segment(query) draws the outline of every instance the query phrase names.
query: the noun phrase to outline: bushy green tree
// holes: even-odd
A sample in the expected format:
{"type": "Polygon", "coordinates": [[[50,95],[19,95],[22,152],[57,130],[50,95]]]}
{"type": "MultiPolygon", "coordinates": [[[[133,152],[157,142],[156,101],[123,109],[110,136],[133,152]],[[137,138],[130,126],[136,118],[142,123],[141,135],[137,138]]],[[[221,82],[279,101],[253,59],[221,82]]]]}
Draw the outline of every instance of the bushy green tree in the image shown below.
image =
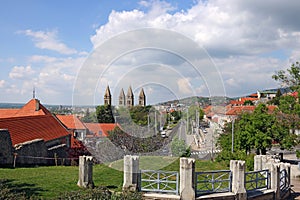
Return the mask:
{"type": "Polygon", "coordinates": [[[99,105],[101,106],[97,106],[96,111],[96,116],[99,124],[100,123],[114,123],[115,121],[112,110],[112,107],[109,105],[99,105]]]}
{"type": "Polygon", "coordinates": [[[134,106],[132,107],[131,107],[129,111],[130,113],[131,119],[132,117],[133,122],[139,125],[144,126],[148,124],[148,115],[151,108],[151,106],[134,106]]]}

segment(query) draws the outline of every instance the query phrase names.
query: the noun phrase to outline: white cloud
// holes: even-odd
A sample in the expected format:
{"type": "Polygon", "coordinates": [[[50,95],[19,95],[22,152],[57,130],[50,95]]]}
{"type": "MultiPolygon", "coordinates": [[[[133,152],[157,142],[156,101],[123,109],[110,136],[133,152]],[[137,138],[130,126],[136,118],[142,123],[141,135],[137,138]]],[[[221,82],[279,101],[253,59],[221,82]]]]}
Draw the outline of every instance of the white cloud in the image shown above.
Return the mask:
{"type": "Polygon", "coordinates": [[[31,77],[35,72],[31,67],[32,66],[25,66],[27,67],[21,66],[14,66],[9,74],[9,77],[12,79],[27,79],[31,77]]]}
{"type": "Polygon", "coordinates": [[[4,87],[6,82],[4,81],[6,80],[0,80],[0,88],[3,88],[4,87]]]}
{"type": "Polygon", "coordinates": [[[22,33],[26,35],[26,36],[30,36],[35,43],[35,46],[38,48],[42,49],[46,49],[58,52],[62,54],[71,55],[69,54],[74,54],[78,53],[76,49],[70,48],[65,44],[57,39],[57,31],[33,31],[29,29],[23,31],[19,31],[19,33],[22,33]]]}
{"type": "Polygon", "coordinates": [[[186,78],[180,78],[182,79],[178,79],[177,82],[179,92],[183,93],[184,94],[192,94],[191,87],[191,85],[188,79],[186,78]]]}
{"type": "MultiPolygon", "coordinates": [[[[288,3],[278,0],[271,1],[269,0],[262,2],[257,0],[251,1],[243,1],[233,0],[229,2],[226,0],[213,0],[211,1],[198,1],[188,9],[184,10],[178,10],[172,5],[168,3],[160,1],[141,1],[139,6],[143,6],[145,11],[141,10],[121,11],[120,12],[114,11],[110,13],[108,22],[97,29],[91,40],[95,48],[107,40],[121,33],[135,29],[152,27],[153,28],[161,28],[176,31],[190,38],[206,49],[220,70],[220,73],[223,79],[226,92],[229,96],[245,95],[258,89],[271,88],[279,86],[271,77],[275,71],[281,69],[290,65],[289,61],[294,61],[299,60],[300,44],[300,21],[295,19],[300,18],[300,1],[292,0],[288,3]]],[[[199,95],[206,90],[204,86],[193,86],[193,76],[200,75],[184,73],[184,79],[181,80],[181,90],[188,92],[187,82],[182,81],[186,79],[190,81],[191,86],[199,95]]],[[[139,63],[139,59],[150,63],[153,56],[145,54],[138,56],[133,57],[135,63],[139,63]]],[[[135,38],[129,40],[122,45],[126,46],[133,42],[141,42],[145,38],[135,38]]],[[[143,73],[142,79],[147,80],[150,74],[143,73]]],[[[170,59],[166,55],[160,58],[166,62],[170,59]]],[[[174,68],[180,66],[180,63],[172,63],[174,68]]],[[[127,65],[134,64],[129,57],[127,65]]],[[[160,41],[163,42],[175,42],[176,41],[160,41]]],[[[173,78],[165,77],[170,80],[173,78]]]]}

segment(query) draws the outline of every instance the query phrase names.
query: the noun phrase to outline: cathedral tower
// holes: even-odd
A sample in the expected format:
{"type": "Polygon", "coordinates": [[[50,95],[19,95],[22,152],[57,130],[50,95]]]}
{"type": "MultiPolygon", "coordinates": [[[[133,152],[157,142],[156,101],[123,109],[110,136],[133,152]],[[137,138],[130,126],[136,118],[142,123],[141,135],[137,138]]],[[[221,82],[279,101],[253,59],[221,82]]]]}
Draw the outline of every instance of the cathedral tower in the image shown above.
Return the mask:
{"type": "Polygon", "coordinates": [[[126,106],[128,107],[132,107],[134,104],[134,97],[131,86],[128,88],[128,89],[126,101],[126,106]]]}
{"type": "Polygon", "coordinates": [[[123,89],[122,87],[119,97],[119,106],[125,106],[126,104],[125,94],[123,89]]]}
{"type": "Polygon", "coordinates": [[[142,88],[139,95],[139,105],[142,106],[146,106],[146,98],[143,88],[142,88]]]}
{"type": "Polygon", "coordinates": [[[109,86],[107,86],[104,97],[104,105],[111,105],[111,100],[112,100],[109,86]]]}

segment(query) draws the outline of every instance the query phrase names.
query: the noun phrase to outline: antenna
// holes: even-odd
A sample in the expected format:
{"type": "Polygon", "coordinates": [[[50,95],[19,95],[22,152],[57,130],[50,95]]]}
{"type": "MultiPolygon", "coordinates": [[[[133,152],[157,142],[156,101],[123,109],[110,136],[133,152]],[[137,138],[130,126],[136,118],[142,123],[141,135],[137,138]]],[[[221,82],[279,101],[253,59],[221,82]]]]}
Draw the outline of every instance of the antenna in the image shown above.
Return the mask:
{"type": "Polygon", "coordinates": [[[35,87],[33,87],[33,99],[35,99],[35,87]]]}

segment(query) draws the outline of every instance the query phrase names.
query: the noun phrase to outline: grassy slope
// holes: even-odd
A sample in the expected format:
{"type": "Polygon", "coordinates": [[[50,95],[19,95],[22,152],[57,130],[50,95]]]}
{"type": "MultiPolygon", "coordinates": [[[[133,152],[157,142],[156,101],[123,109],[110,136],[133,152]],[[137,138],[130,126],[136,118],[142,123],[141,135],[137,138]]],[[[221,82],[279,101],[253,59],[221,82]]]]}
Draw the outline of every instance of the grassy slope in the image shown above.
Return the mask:
{"type": "MultiPolygon", "coordinates": [[[[78,190],[81,189],[77,186],[78,176],[78,167],[52,166],[54,167],[19,168],[13,169],[0,169],[0,179],[8,179],[7,183],[9,187],[18,189],[18,191],[22,191],[29,195],[39,196],[46,199],[56,198],[61,193],[78,190]]],[[[93,169],[93,177],[95,186],[106,186],[114,190],[120,191],[122,187],[123,176],[123,172],[118,170],[113,169],[105,165],[95,165],[93,169]]],[[[141,158],[140,163],[141,169],[157,169],[163,163],[168,162],[172,163],[162,169],[172,171],[179,171],[179,160],[174,160],[174,158],[158,157],[149,157],[145,158],[141,158]]],[[[196,161],[196,171],[204,171],[222,169],[226,169],[225,165],[208,161],[196,161]]],[[[122,168],[122,160],[112,163],[113,168],[122,168]]]]}

